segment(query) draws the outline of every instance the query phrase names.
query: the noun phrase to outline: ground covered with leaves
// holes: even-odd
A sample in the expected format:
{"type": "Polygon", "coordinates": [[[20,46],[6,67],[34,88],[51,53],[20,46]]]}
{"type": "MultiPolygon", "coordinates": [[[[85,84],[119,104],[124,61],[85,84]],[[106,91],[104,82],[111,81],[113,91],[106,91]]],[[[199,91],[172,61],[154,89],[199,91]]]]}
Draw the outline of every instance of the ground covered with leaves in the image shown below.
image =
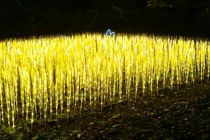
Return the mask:
{"type": "Polygon", "coordinates": [[[53,121],[45,123],[38,123],[18,126],[14,129],[9,127],[3,126],[0,129],[0,139],[32,139],[36,140],[47,139],[60,139],[64,140],[75,139],[148,139],[191,139],[189,138],[198,139],[210,139],[210,81],[208,80],[198,84],[184,86],[174,90],[162,89],[158,95],[152,96],[148,95],[143,97],[139,97],[136,102],[132,101],[128,102],[123,102],[109,106],[103,108],[103,111],[98,110],[90,112],[85,112],[80,115],[72,117],[72,118],[59,121],[53,121]]]}

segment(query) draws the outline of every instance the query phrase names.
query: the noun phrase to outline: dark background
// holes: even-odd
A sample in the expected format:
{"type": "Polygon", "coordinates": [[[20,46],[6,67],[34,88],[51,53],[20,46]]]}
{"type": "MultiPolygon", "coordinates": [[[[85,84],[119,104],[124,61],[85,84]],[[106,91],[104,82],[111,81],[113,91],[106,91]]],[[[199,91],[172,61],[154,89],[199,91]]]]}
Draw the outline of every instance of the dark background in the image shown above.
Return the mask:
{"type": "Polygon", "coordinates": [[[45,35],[68,34],[86,32],[97,32],[104,33],[109,28],[118,33],[145,33],[164,34],[190,36],[209,37],[210,29],[210,0],[133,0],[60,0],[0,0],[0,39],[15,37],[25,37],[45,35]]]}

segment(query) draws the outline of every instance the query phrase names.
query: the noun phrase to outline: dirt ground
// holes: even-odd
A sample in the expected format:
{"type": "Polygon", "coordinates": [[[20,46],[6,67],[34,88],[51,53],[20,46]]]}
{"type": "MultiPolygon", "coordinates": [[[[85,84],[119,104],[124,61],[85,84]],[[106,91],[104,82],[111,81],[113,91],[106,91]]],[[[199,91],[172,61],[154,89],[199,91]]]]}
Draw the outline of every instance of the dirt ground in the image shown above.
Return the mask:
{"type": "Polygon", "coordinates": [[[85,112],[80,115],[74,117],[67,120],[47,122],[48,123],[36,123],[32,125],[26,125],[23,127],[18,127],[15,129],[3,127],[0,128],[0,139],[4,140],[5,139],[32,139],[36,140],[55,139],[65,140],[76,139],[104,139],[112,140],[123,139],[121,140],[135,139],[197,139],[201,140],[210,139],[210,81],[206,80],[201,83],[194,84],[194,86],[190,85],[182,87],[177,90],[172,91],[165,89],[159,92],[159,94],[155,96],[149,96],[139,97],[137,101],[123,102],[109,106],[103,108],[103,111],[85,112]]]}

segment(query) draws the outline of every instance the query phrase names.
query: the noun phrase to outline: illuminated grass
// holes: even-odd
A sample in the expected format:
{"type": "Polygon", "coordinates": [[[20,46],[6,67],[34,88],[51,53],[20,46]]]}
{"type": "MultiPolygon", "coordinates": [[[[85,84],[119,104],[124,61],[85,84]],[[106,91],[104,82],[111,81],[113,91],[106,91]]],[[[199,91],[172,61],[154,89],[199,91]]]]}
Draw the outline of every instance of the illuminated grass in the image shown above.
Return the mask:
{"type": "Polygon", "coordinates": [[[182,84],[192,84],[198,80],[202,80],[210,77],[210,45],[208,41],[194,40],[186,40],[182,38],[176,39],[172,39],[165,37],[160,37],[141,35],[129,35],[105,36],[98,34],[84,34],[82,35],[38,38],[34,38],[25,40],[9,40],[0,42],[0,122],[14,127],[16,118],[22,118],[32,123],[36,120],[49,120],[57,117],[61,115],[68,117],[80,113],[84,110],[91,110],[101,106],[101,110],[104,105],[115,103],[119,101],[129,101],[146,94],[158,94],[158,89],[168,88],[172,89],[177,88],[182,84]]]}

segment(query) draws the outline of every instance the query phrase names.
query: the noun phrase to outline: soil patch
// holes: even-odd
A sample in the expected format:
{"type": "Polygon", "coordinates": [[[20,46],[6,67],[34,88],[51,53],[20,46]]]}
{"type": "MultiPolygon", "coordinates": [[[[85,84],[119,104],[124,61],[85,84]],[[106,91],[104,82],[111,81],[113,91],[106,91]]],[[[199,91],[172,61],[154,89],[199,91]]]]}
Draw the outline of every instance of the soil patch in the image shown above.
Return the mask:
{"type": "Polygon", "coordinates": [[[139,97],[137,101],[123,102],[110,106],[104,107],[102,112],[100,111],[87,112],[69,119],[60,121],[55,121],[44,123],[36,123],[32,125],[26,125],[18,127],[14,130],[10,128],[2,127],[0,130],[0,139],[18,139],[16,138],[25,139],[126,139],[187,139],[210,139],[210,88],[210,81],[206,80],[193,86],[189,85],[183,87],[172,91],[165,89],[159,92],[159,94],[155,96],[149,96],[139,97]]]}

